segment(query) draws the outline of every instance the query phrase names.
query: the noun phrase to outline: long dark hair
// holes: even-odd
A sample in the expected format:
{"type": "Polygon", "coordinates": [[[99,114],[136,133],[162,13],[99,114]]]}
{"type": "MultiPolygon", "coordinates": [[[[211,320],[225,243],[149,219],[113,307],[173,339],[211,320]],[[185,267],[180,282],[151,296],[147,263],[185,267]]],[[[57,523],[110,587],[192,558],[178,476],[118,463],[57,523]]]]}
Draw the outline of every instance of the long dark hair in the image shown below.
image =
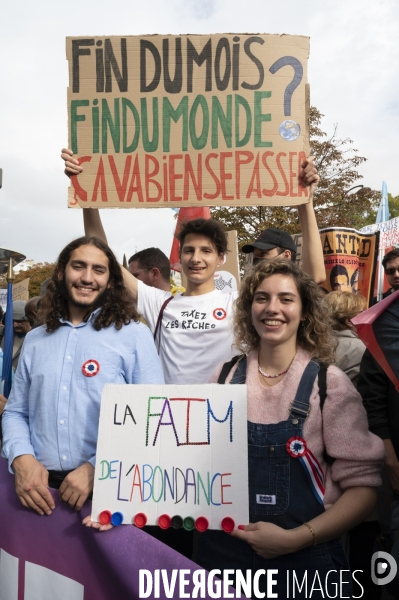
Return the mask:
{"type": "Polygon", "coordinates": [[[92,245],[100,250],[107,256],[109,263],[109,287],[98,299],[97,303],[89,308],[83,320],[87,321],[93,311],[101,307],[101,310],[93,321],[93,327],[98,331],[113,324],[119,330],[122,326],[139,320],[139,315],[132,297],[124,285],[122,271],[113,252],[103,241],[96,237],[84,236],[69,243],[61,252],[46,292],[40,303],[39,319],[41,323],[45,323],[47,327],[46,331],[50,333],[55,331],[61,326],[60,319],[68,320],[68,299],[65,281],[65,270],[73,251],[84,245],[92,245]]]}

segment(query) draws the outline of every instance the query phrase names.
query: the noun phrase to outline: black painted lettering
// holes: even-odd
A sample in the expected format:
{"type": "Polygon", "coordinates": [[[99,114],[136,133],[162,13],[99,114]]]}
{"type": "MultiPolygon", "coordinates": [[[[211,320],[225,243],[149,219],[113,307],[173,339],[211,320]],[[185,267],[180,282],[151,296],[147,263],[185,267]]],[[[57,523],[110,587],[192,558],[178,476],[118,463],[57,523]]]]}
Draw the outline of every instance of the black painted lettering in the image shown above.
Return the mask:
{"type": "Polygon", "coordinates": [[[212,52],[211,39],[209,39],[202,50],[199,54],[188,37],[187,42],[187,92],[190,93],[193,91],[193,67],[194,61],[199,67],[206,61],[205,90],[206,91],[212,91],[212,52]]]}
{"type": "Polygon", "coordinates": [[[103,49],[99,47],[102,46],[102,42],[103,41],[99,40],[95,43],[97,47],[95,52],[96,56],[96,92],[104,92],[104,54],[103,49]]]}
{"type": "Polygon", "coordinates": [[[121,422],[117,422],[116,420],[117,410],[117,404],[115,404],[114,413],[114,423],[115,425],[119,425],[123,424],[121,422]]]}
{"type": "Polygon", "coordinates": [[[81,48],[81,46],[94,46],[94,39],[76,39],[72,41],[72,76],[73,82],[72,89],[73,93],[78,93],[80,89],[80,80],[79,57],[82,56],[86,56],[91,54],[90,48],[81,48]]]}
{"type": "Polygon", "coordinates": [[[359,257],[361,258],[365,258],[369,256],[370,255],[371,245],[371,241],[368,239],[362,239],[362,247],[361,252],[359,257]]]}
{"type": "Polygon", "coordinates": [[[215,78],[216,86],[219,91],[224,91],[228,86],[230,78],[231,70],[231,54],[229,42],[227,38],[223,37],[218,42],[215,54],[215,78]],[[225,54],[225,70],[222,78],[221,76],[221,61],[223,49],[225,54]]]}
{"type": "Polygon", "coordinates": [[[134,424],[137,424],[135,420],[134,416],[129,406],[130,405],[126,405],[123,422],[123,426],[124,425],[127,417],[128,416],[133,420],[134,424]]]}
{"type": "Polygon", "coordinates": [[[349,235],[349,236],[348,240],[351,245],[351,249],[350,253],[354,255],[357,255],[360,241],[360,238],[357,236],[353,235],[349,235]],[[355,241],[356,243],[356,249],[355,246],[355,241]]]}
{"type": "Polygon", "coordinates": [[[328,236],[326,233],[323,247],[323,254],[333,254],[334,252],[329,242],[328,236]]]}
{"type": "Polygon", "coordinates": [[[161,58],[157,48],[153,43],[146,40],[140,40],[140,91],[143,93],[154,91],[159,85],[161,74],[161,58]],[[147,50],[150,52],[154,60],[155,66],[155,70],[153,78],[151,82],[147,84],[147,50]]]}
{"type": "Polygon", "coordinates": [[[336,253],[338,254],[343,253],[347,254],[346,241],[348,236],[345,234],[336,233],[337,246],[336,253]]]}
{"type": "Polygon", "coordinates": [[[262,62],[252,53],[251,48],[251,43],[258,43],[262,45],[264,44],[264,40],[258,36],[252,36],[245,41],[244,46],[244,50],[247,55],[250,59],[256,66],[259,72],[259,78],[257,84],[250,84],[244,81],[241,85],[242,88],[252,90],[256,90],[262,87],[264,79],[264,68],[262,62]]]}
{"type": "Polygon", "coordinates": [[[114,75],[120,92],[128,92],[128,78],[127,55],[127,51],[126,38],[121,38],[121,53],[122,75],[115,57],[110,39],[105,39],[105,92],[112,92],[112,81],[111,68],[114,75]]]}
{"type": "MultiPolygon", "coordinates": [[[[239,43],[233,43],[233,55],[232,68],[233,72],[232,76],[233,84],[233,90],[239,90],[239,57],[240,47],[239,43]]],[[[240,38],[237,36],[233,37],[233,42],[239,42],[240,38]]]]}
{"type": "Polygon", "coordinates": [[[171,81],[169,65],[169,39],[163,39],[163,58],[164,80],[164,88],[167,93],[180,93],[182,88],[182,55],[181,38],[175,38],[175,70],[174,79],[171,81]]]}

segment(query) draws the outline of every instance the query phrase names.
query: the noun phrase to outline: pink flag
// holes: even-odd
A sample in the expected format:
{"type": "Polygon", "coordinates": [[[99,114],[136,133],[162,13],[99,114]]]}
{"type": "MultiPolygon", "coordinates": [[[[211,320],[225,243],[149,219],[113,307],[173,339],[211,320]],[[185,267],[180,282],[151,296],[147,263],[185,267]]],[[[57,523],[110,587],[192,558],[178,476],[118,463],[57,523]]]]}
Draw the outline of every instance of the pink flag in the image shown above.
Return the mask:
{"type": "Polygon", "coordinates": [[[399,392],[399,289],[378,303],[354,318],[352,322],[356,327],[359,336],[399,392]]]}

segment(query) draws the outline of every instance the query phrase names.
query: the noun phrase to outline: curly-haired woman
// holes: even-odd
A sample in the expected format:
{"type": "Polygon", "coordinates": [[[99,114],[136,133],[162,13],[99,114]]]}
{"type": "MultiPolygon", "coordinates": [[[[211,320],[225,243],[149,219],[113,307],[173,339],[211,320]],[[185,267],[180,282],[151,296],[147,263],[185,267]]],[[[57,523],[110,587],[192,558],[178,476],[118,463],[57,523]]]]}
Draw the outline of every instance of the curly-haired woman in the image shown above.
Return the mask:
{"type": "MultiPolygon", "coordinates": [[[[368,431],[366,415],[359,395],[345,374],[333,365],[335,341],[330,324],[330,318],[317,285],[294,265],[286,261],[271,261],[258,265],[243,282],[236,308],[235,323],[236,344],[246,354],[230,369],[224,366],[217,380],[222,384],[228,371],[226,383],[246,383],[248,402],[249,503],[250,524],[235,530],[229,537],[222,531],[208,531],[200,537],[197,562],[207,569],[260,570],[277,569],[277,583],[272,589],[281,597],[292,597],[293,571],[299,582],[306,576],[308,584],[296,590],[296,598],[308,597],[313,584],[312,598],[326,597],[326,588],[332,596],[335,586],[351,579],[348,567],[339,536],[365,518],[373,509],[375,502],[375,487],[380,484],[379,470],[384,454],[382,441],[368,431]]],[[[350,597],[350,583],[342,583],[340,597],[350,597]]],[[[266,576],[260,576],[260,590],[266,593],[266,576]]]]}

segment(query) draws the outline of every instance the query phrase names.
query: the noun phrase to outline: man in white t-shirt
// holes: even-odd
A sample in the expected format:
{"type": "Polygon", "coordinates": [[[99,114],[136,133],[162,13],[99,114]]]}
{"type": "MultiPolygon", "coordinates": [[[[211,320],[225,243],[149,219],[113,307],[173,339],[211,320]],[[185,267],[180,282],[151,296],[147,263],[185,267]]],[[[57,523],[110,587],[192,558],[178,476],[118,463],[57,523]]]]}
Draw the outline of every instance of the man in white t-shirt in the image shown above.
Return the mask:
{"type": "MultiPolygon", "coordinates": [[[[179,235],[180,247],[180,262],[187,279],[186,292],[173,297],[170,293],[148,286],[124,269],[125,284],[137,301],[138,311],[142,314],[155,337],[156,344],[164,371],[165,383],[174,384],[184,384],[207,383],[216,365],[231,359],[234,354],[232,325],[233,307],[238,292],[223,293],[215,289],[214,276],[217,266],[223,263],[227,247],[227,235],[222,224],[210,219],[196,219],[183,224],[179,235]]],[[[91,209],[84,209],[84,221],[86,234],[95,231],[97,236],[106,239],[98,211],[91,209]]]]}
{"type": "Polygon", "coordinates": [[[207,383],[216,365],[229,360],[234,354],[232,325],[233,305],[238,293],[222,293],[215,289],[214,276],[217,266],[222,265],[227,248],[227,235],[222,225],[217,221],[205,219],[196,219],[183,224],[179,235],[181,267],[187,278],[187,288],[184,295],[176,295],[164,308],[161,322],[157,325],[161,309],[170,294],[145,285],[141,281],[136,282],[138,309],[154,334],[156,329],[156,342],[163,367],[166,383],[182,384],[207,383]]]}

